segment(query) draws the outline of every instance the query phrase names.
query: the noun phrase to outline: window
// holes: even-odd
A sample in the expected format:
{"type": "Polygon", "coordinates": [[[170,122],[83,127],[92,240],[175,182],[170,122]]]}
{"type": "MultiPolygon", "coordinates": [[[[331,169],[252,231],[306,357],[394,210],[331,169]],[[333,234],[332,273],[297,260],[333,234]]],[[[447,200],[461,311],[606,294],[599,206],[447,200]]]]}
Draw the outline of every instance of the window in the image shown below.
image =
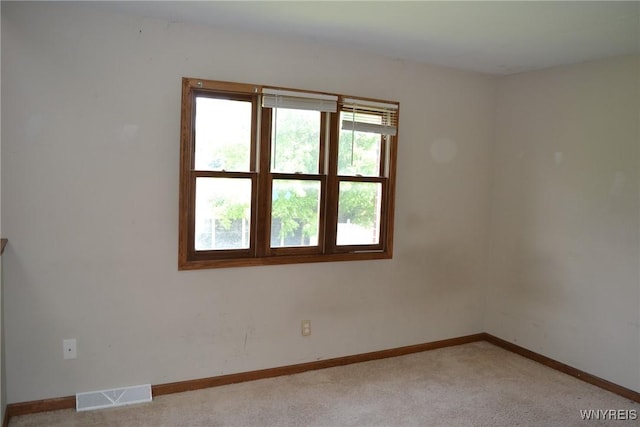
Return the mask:
{"type": "Polygon", "coordinates": [[[311,262],[392,258],[394,196],[397,142],[398,104],[322,93],[184,78],[182,99],[179,248],[179,269],[190,269],[311,262]]]}

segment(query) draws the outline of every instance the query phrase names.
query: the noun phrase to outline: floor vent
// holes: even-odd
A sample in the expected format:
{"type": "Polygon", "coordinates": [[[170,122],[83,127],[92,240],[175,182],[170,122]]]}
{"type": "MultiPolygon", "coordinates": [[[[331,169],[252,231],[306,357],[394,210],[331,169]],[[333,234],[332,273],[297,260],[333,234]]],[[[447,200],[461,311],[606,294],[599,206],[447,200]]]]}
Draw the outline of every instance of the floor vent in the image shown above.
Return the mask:
{"type": "Polygon", "coordinates": [[[151,385],[148,384],[108,390],[96,391],[81,393],[76,394],[76,411],[82,411],[93,410],[97,409],[120,406],[152,401],[151,385]]]}

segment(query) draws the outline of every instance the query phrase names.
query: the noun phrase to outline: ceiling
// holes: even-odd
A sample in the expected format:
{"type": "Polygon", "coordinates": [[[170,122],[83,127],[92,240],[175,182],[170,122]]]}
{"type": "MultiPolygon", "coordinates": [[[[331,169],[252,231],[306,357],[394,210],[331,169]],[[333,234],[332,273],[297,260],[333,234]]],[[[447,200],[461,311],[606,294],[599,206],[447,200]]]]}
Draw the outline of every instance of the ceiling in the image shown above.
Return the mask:
{"type": "Polygon", "coordinates": [[[433,64],[492,74],[503,75],[625,54],[640,52],[640,1],[615,2],[609,1],[468,1],[298,1],[294,2],[250,1],[135,1],[94,3],[115,11],[178,22],[194,23],[262,34],[291,37],[366,51],[400,59],[433,64]]]}

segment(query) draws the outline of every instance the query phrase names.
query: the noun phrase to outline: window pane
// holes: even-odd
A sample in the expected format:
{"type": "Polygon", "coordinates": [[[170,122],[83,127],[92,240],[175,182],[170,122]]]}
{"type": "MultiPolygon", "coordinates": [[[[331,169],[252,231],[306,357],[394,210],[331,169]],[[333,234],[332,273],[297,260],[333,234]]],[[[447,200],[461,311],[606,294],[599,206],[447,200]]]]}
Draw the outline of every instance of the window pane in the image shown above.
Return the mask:
{"type": "Polygon", "coordinates": [[[273,110],[271,165],[272,172],[318,174],[320,134],[320,121],[321,113],[317,111],[312,111],[278,108],[273,110]]]}
{"type": "Polygon", "coordinates": [[[321,185],[319,181],[307,180],[273,180],[272,199],[271,242],[271,247],[318,246],[319,209],[320,201],[321,185]]]}
{"type": "Polygon", "coordinates": [[[196,183],[195,241],[195,250],[232,249],[238,249],[249,248],[251,208],[251,179],[245,178],[197,178],[196,183]]]}
{"type": "Polygon", "coordinates": [[[250,171],[252,102],[201,97],[196,97],[195,133],[195,170],[250,171]]]}
{"type": "MultiPolygon", "coordinates": [[[[380,167],[381,134],[358,131],[346,130],[341,129],[339,145],[338,174],[341,175],[381,176],[380,167]]],[[[344,120],[353,120],[352,114],[341,112],[340,124],[344,120]]],[[[373,115],[366,115],[371,117],[371,121],[377,121],[381,122],[381,117],[373,115]]],[[[357,121],[359,115],[355,115],[357,121]]]]}
{"type": "Polygon", "coordinates": [[[381,197],[382,183],[341,181],[339,191],[337,241],[337,245],[370,245],[379,243],[380,229],[381,197]]]}

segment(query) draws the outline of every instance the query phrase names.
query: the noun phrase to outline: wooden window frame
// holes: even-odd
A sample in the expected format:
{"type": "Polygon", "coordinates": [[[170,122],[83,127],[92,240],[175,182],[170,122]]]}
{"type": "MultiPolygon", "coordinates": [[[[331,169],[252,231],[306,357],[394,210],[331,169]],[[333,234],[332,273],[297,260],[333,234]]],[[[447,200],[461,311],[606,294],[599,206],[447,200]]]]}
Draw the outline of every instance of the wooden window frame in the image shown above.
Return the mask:
{"type": "MultiPolygon", "coordinates": [[[[270,171],[271,151],[271,109],[261,106],[260,99],[263,85],[225,82],[183,77],[182,84],[179,207],[178,269],[182,270],[338,261],[389,259],[393,257],[393,235],[396,171],[397,167],[397,136],[384,136],[381,141],[381,149],[385,154],[381,158],[381,176],[341,176],[337,174],[339,135],[339,120],[343,96],[339,95],[337,113],[321,112],[321,121],[318,174],[283,173],[270,171]],[[251,150],[250,171],[236,172],[195,170],[195,100],[198,95],[252,101],[251,150]],[[252,183],[251,223],[249,248],[228,250],[195,250],[195,191],[197,177],[250,178],[252,183]],[[271,247],[271,191],[273,179],[308,180],[319,181],[321,189],[317,246],[283,247],[271,247]],[[360,182],[378,182],[382,184],[382,202],[380,218],[379,245],[336,245],[339,186],[343,181],[360,182]]],[[[377,102],[389,102],[366,98],[360,99],[377,102]]],[[[299,91],[295,89],[277,88],[286,90],[299,91]]]]}

